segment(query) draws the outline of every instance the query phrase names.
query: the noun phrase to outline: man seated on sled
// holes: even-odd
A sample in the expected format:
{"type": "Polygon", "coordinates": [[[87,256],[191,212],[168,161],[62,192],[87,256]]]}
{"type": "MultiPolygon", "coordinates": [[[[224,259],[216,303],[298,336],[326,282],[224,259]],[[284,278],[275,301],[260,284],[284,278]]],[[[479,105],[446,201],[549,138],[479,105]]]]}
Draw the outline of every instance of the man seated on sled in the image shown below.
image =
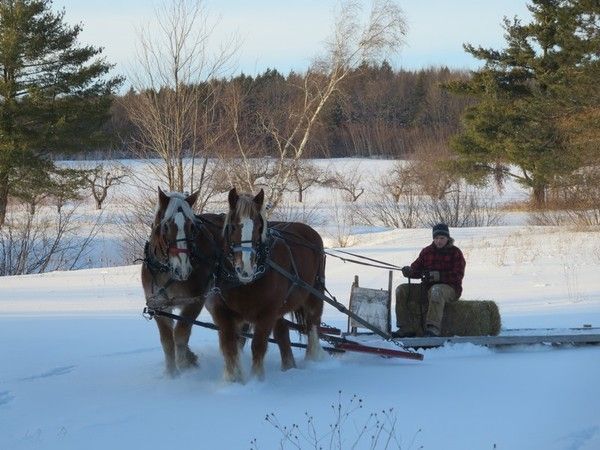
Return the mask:
{"type": "Polygon", "coordinates": [[[428,307],[425,325],[425,336],[440,336],[445,303],[458,300],[462,292],[462,280],[464,276],[465,260],[460,249],[454,245],[454,239],[450,237],[448,226],[441,222],[433,227],[433,240],[432,244],[422,249],[417,259],[409,266],[402,267],[402,274],[408,278],[421,278],[422,284],[401,284],[396,291],[396,318],[399,329],[392,334],[397,337],[407,337],[416,335],[417,330],[411,328],[409,317],[410,311],[408,304],[411,298],[417,298],[420,302],[428,303],[428,307]]]}

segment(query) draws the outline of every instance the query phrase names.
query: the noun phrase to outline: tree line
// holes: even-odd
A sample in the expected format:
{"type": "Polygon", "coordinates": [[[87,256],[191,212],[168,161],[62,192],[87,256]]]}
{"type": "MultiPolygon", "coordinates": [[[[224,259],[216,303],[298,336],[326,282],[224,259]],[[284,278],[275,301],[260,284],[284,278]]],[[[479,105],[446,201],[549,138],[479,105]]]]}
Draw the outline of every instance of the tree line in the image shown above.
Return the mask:
{"type": "MultiPolygon", "coordinates": [[[[324,108],[307,147],[306,157],[370,157],[409,158],[426,142],[445,147],[449,138],[460,130],[460,118],[466,107],[474,102],[470,99],[447,92],[443,86],[452,80],[469,80],[469,72],[444,68],[430,68],[413,71],[393,69],[386,60],[379,64],[364,63],[352,70],[334,93],[324,108]]],[[[211,80],[193,87],[200,102],[208,103],[208,94],[219,99],[211,98],[210,108],[213,133],[220,138],[209,145],[207,141],[200,144],[209,147],[214,157],[232,151],[236,137],[231,129],[229,112],[237,94],[240,120],[236,130],[245,142],[252,142],[260,156],[275,156],[275,143],[263,126],[267,112],[278,129],[285,129],[289,111],[302,99],[303,92],[299,87],[305,85],[307,75],[294,73],[282,74],[275,69],[267,69],[264,73],[253,76],[242,74],[229,79],[211,80]]],[[[135,156],[140,133],[145,132],[132,121],[128,111],[144,94],[132,90],[124,95],[115,97],[115,102],[111,110],[110,133],[117,139],[114,143],[122,154],[135,156]]],[[[167,97],[173,92],[164,88],[155,95],[167,97]]],[[[208,133],[202,133],[198,140],[207,140],[208,133]]]]}
{"type": "Polygon", "coordinates": [[[350,156],[422,159],[441,174],[450,173],[474,183],[502,183],[510,176],[531,190],[533,203],[540,208],[553,198],[573,205],[573,198],[588,195],[583,208],[598,199],[600,156],[600,5],[597,0],[531,0],[531,22],[505,18],[506,48],[498,50],[467,44],[464,49],[484,64],[472,73],[439,67],[414,71],[394,70],[384,57],[400,50],[406,31],[404,16],[394,0],[375,1],[369,14],[364,15],[356,2],[345,2],[333,23],[324,54],[303,73],[282,74],[274,68],[257,75],[222,76],[223,71],[237,51],[234,40],[209,59],[206,43],[210,32],[200,0],[171,0],[157,16],[164,34],[142,33],[143,53],[139,73],[131,80],[132,88],[124,95],[116,94],[124,79],[110,75],[112,65],[102,58],[101,49],[78,43],[81,27],[64,24],[64,12],[53,12],[51,0],[9,0],[0,2],[0,227],[4,222],[10,199],[26,202],[32,207],[48,196],[62,203],[91,178],[78,171],[60,170],[51,157],[68,152],[117,149],[124,154],[157,159],[156,173],[169,190],[190,191],[201,189],[206,199],[226,183],[251,191],[259,180],[267,180],[268,202],[276,206],[291,180],[297,178],[304,158],[350,156]],[[220,164],[208,164],[216,157],[220,164]]]}

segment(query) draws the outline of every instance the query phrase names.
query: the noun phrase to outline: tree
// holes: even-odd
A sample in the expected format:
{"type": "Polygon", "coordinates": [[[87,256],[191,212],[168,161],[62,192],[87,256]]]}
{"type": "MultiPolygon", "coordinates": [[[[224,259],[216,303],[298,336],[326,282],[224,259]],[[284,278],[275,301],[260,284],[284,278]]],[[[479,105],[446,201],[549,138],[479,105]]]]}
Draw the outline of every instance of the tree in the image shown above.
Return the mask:
{"type": "MultiPolygon", "coordinates": [[[[342,83],[362,64],[377,61],[398,51],[403,42],[406,28],[401,9],[394,0],[374,0],[365,20],[361,20],[363,13],[357,1],[343,1],[336,16],[331,38],[328,42],[324,56],[317,58],[304,76],[292,74],[283,81],[288,85],[292,101],[288,102],[287,110],[275,109],[270,102],[257,111],[257,122],[262,134],[259,139],[269,142],[273,150],[273,176],[268,180],[269,186],[266,203],[276,207],[294,176],[295,168],[306,154],[309,142],[317,127],[326,105],[342,87],[342,83]]],[[[244,96],[236,95],[228,102],[237,151],[243,166],[252,166],[255,156],[256,141],[245,141],[238,127],[241,120],[239,103],[244,100],[244,96]]]]}
{"type": "Polygon", "coordinates": [[[117,163],[107,164],[109,165],[100,164],[91,169],[83,171],[83,177],[85,182],[90,189],[96,205],[96,209],[98,210],[102,209],[102,206],[107,197],[109,188],[122,184],[129,175],[130,171],[126,166],[117,163]]]}
{"type": "Polygon", "coordinates": [[[81,149],[84,145],[99,145],[107,141],[99,126],[106,121],[113,93],[122,80],[118,77],[107,78],[111,66],[99,57],[101,49],[88,46],[80,46],[77,41],[81,26],[71,27],[64,23],[64,11],[56,13],[51,10],[51,0],[2,0],[0,4],[0,228],[4,222],[9,196],[28,196],[28,188],[32,186],[44,190],[44,184],[52,179],[52,173],[59,171],[47,157],[52,151],[59,150],[63,152],[81,149]]]}
{"type": "Polygon", "coordinates": [[[297,201],[302,204],[304,197],[304,192],[312,186],[323,182],[324,175],[324,171],[316,165],[307,160],[301,160],[298,164],[294,166],[292,176],[293,182],[292,187],[288,188],[291,192],[298,192],[297,201]]]}
{"type": "Polygon", "coordinates": [[[365,192],[364,184],[362,179],[363,173],[359,168],[360,164],[358,164],[343,171],[337,170],[327,178],[326,183],[331,186],[343,192],[351,202],[356,202],[361,195],[365,192]]]}
{"type": "MultiPolygon", "coordinates": [[[[171,190],[191,192],[199,188],[203,197],[206,191],[206,178],[210,176],[208,160],[215,145],[223,135],[217,119],[216,110],[221,85],[216,78],[228,70],[238,46],[234,36],[229,42],[222,43],[220,50],[213,54],[209,53],[209,42],[216,25],[211,23],[201,0],[172,0],[164,3],[156,12],[158,30],[144,29],[140,31],[139,71],[131,76],[136,92],[125,99],[124,106],[136,130],[131,143],[132,150],[143,158],[159,158],[160,163],[153,166],[154,174],[171,190]]],[[[148,186],[153,193],[157,187],[148,186]]]]}
{"type": "Polygon", "coordinates": [[[597,107],[599,100],[597,83],[600,42],[600,3],[592,0],[533,0],[529,6],[533,19],[530,24],[522,24],[519,19],[504,19],[507,47],[503,51],[465,45],[465,50],[486,63],[470,80],[448,84],[450,90],[476,96],[480,101],[468,110],[463,119],[465,129],[452,140],[451,145],[458,155],[455,167],[472,180],[481,181],[492,174],[499,183],[507,177],[512,177],[532,190],[532,201],[538,208],[545,205],[547,189],[559,178],[569,174],[586,163],[582,152],[576,150],[566,129],[570,123],[564,118],[580,113],[591,104],[597,107]]]}

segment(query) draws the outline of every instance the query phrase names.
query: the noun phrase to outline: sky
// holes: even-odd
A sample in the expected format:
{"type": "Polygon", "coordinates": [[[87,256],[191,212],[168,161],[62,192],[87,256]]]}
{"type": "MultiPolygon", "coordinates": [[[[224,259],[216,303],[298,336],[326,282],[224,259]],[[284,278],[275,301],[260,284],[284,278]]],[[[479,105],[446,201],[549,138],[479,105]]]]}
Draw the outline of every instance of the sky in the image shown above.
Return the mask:
{"type": "MultiPolygon", "coordinates": [[[[252,75],[263,72],[268,68],[275,68],[281,72],[304,71],[323,48],[323,42],[328,37],[336,0],[301,0],[291,1],[269,0],[205,0],[205,5],[210,16],[217,24],[214,35],[214,42],[221,42],[236,32],[242,42],[234,73],[242,72],[252,75]]],[[[390,55],[389,59],[394,67],[412,70],[434,66],[444,66],[460,69],[477,69],[479,62],[463,51],[463,42],[500,49],[504,46],[502,20],[504,16],[526,19],[530,16],[524,0],[405,0],[399,3],[404,12],[408,28],[405,46],[398,55],[390,55]]],[[[82,0],[54,0],[54,8],[65,8],[67,23],[82,25],[81,41],[86,44],[103,47],[107,61],[116,64],[117,73],[127,75],[136,70],[135,62],[136,46],[139,40],[136,30],[156,22],[154,9],[162,3],[155,0],[105,0],[101,2],[90,2],[82,0]]],[[[371,2],[360,0],[365,6],[371,2]]]]}

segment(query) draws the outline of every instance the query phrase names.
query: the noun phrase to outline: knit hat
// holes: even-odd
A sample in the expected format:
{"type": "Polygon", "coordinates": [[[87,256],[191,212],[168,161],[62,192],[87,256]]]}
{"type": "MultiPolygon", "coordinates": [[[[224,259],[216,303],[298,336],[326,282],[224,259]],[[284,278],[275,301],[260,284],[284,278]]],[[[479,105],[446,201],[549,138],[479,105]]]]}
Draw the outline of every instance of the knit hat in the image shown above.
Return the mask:
{"type": "Polygon", "coordinates": [[[437,236],[445,236],[450,239],[449,229],[447,225],[443,223],[439,223],[439,224],[434,225],[432,230],[433,238],[437,236]]]}

